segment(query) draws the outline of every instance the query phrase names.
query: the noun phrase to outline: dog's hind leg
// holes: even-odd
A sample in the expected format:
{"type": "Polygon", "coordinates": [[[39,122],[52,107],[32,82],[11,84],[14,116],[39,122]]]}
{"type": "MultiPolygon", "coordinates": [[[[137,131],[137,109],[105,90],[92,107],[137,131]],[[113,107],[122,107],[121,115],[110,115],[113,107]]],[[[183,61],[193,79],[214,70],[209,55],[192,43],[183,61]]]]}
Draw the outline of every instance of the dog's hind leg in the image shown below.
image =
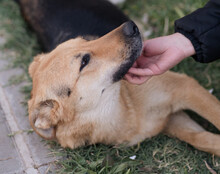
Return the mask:
{"type": "Polygon", "coordinates": [[[220,135],[215,134],[207,131],[198,124],[193,120],[185,113],[181,111],[171,115],[170,119],[167,124],[163,132],[168,135],[175,137],[190,144],[196,148],[200,150],[214,154],[218,156],[220,156],[220,135]]]}

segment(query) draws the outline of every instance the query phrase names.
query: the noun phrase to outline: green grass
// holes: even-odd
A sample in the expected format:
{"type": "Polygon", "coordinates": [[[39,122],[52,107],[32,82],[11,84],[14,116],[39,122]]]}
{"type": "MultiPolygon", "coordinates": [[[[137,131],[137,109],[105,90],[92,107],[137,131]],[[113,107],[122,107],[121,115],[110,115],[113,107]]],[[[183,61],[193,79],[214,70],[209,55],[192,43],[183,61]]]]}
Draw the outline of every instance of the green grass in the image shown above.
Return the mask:
{"type": "Polygon", "coordinates": [[[164,35],[168,34],[173,33],[174,29],[174,21],[179,18],[184,16],[197,9],[203,6],[207,0],[155,0],[127,0],[123,7],[122,8],[125,13],[130,17],[135,20],[139,20],[142,18],[143,14],[147,13],[149,18],[149,23],[145,24],[145,28],[152,28],[153,32],[151,36],[152,37],[164,35]],[[165,26],[165,21],[167,21],[167,27],[163,27],[165,26]],[[169,28],[167,29],[164,28],[169,28]]]}
{"type": "Polygon", "coordinates": [[[149,140],[142,142],[139,148],[136,146],[128,148],[124,147],[114,147],[110,146],[98,145],[90,146],[74,150],[66,149],[62,149],[56,150],[55,154],[56,154],[66,158],[59,162],[61,169],[60,173],[92,173],[102,174],[129,173],[131,174],[136,173],[192,173],[208,173],[208,170],[205,165],[205,160],[215,171],[219,170],[219,159],[208,154],[203,152],[198,151],[193,148],[187,144],[178,140],[169,138],[165,136],[160,135],[149,140]],[[128,158],[134,155],[137,156],[135,160],[130,160],[132,159],[128,158]]]}
{"type": "MultiPolygon", "coordinates": [[[[121,173],[125,174],[146,173],[192,173],[205,174],[210,173],[208,167],[205,162],[214,170],[220,173],[220,158],[216,157],[204,152],[199,151],[187,144],[176,139],[173,139],[163,135],[160,135],[149,140],[146,140],[140,144],[140,147],[136,146],[132,147],[118,147],[102,145],[96,145],[75,149],[77,150],[64,149],[53,142],[48,142],[51,146],[54,154],[62,158],[56,163],[59,167],[58,173],[107,174],[111,174],[121,173]],[[136,155],[136,159],[132,161],[129,157],[136,155]]],[[[205,4],[208,1],[196,0],[138,0],[127,0],[125,4],[121,7],[124,12],[132,18],[142,24],[144,29],[148,30],[152,30],[151,38],[154,37],[173,33],[173,24],[175,20],[189,13],[205,4]],[[148,13],[148,23],[146,24],[141,20],[144,13],[148,13]]],[[[35,55],[41,51],[40,47],[37,43],[35,34],[31,32],[21,17],[18,7],[13,1],[7,0],[0,0],[0,23],[1,27],[0,31],[4,30],[3,34],[7,37],[7,42],[3,49],[6,50],[10,49],[16,53],[16,57],[12,66],[22,67],[27,74],[28,65],[35,55]]],[[[176,71],[195,77],[206,89],[214,89],[214,93],[220,100],[220,61],[208,64],[203,64],[197,63],[191,58],[185,60],[172,69],[176,71]]],[[[189,113],[207,128],[215,131],[213,126],[204,121],[193,113],[189,113]]],[[[31,87],[29,86],[24,89],[27,94],[29,94],[31,87]]]]}

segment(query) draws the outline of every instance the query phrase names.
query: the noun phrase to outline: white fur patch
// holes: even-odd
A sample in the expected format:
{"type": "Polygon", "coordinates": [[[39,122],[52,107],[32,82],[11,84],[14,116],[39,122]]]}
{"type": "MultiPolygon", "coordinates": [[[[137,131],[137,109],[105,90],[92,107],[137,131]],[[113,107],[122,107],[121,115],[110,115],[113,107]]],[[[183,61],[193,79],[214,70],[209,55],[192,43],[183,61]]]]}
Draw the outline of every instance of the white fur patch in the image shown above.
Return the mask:
{"type": "MultiPolygon", "coordinates": [[[[111,124],[112,121],[117,120],[112,117],[117,117],[118,113],[119,115],[119,110],[117,110],[121,107],[118,107],[119,103],[119,96],[120,89],[119,84],[114,84],[108,88],[102,93],[100,97],[98,96],[94,97],[98,100],[99,100],[96,105],[93,106],[91,110],[90,109],[82,113],[80,117],[83,117],[84,119],[93,120],[99,122],[105,122],[111,124]]],[[[93,98],[92,95],[91,97],[93,98]]]]}

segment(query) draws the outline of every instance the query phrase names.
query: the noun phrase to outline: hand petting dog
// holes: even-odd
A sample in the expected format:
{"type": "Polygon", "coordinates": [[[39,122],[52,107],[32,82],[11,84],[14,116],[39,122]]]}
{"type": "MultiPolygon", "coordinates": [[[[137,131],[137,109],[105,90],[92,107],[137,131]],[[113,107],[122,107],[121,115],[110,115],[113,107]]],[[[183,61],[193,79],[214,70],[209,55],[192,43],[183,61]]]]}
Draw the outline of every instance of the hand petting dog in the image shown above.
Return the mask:
{"type": "Polygon", "coordinates": [[[128,72],[125,77],[130,83],[135,84],[142,84],[155,75],[159,75],[167,71],[176,65],[184,59],[195,54],[195,51],[193,46],[189,39],[188,39],[183,35],[179,33],[176,33],[171,35],[157,38],[145,41],[144,43],[142,55],[138,58],[128,72]]]}

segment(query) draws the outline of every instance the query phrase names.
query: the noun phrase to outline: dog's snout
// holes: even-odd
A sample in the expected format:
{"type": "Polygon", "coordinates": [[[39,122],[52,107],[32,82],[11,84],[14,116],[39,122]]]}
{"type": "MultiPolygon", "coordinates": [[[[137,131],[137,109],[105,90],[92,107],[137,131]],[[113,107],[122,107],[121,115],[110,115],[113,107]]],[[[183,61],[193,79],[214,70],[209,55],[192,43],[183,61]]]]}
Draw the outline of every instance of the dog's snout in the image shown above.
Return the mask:
{"type": "Polygon", "coordinates": [[[139,35],[139,30],[135,23],[133,21],[129,21],[125,23],[123,28],[123,32],[125,36],[129,37],[133,37],[139,35]]]}

